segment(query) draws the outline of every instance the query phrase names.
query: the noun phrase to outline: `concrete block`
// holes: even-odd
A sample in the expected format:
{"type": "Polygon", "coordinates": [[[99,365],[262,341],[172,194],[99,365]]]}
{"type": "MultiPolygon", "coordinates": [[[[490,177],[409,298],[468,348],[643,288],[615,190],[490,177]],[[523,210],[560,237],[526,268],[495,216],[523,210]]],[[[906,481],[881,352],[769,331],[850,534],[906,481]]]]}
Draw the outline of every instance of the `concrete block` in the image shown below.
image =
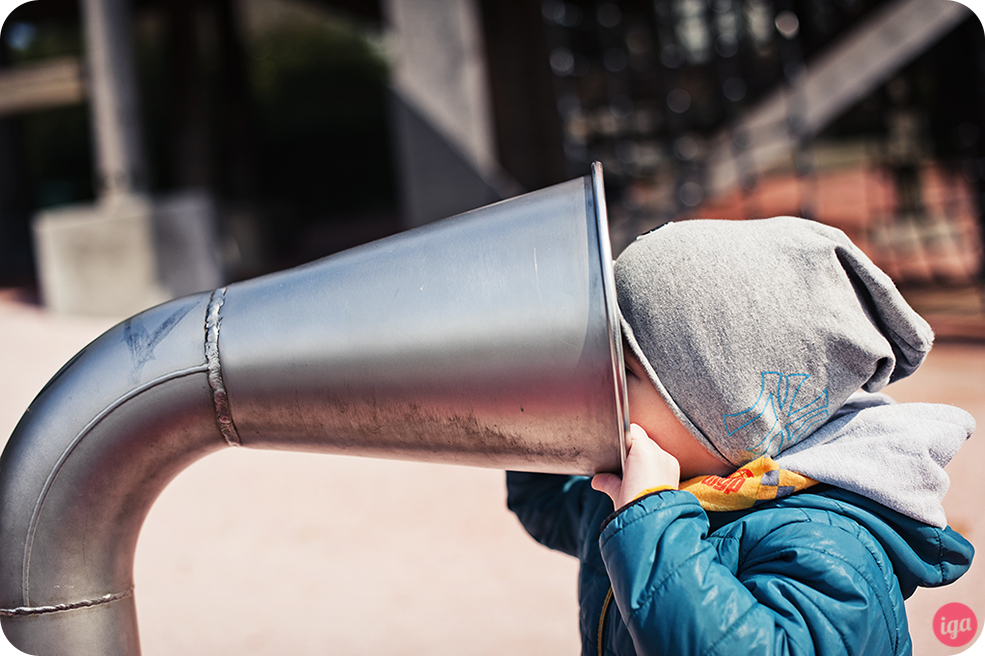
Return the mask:
{"type": "Polygon", "coordinates": [[[128,196],[92,205],[80,205],[44,210],[36,216],[33,224],[38,272],[43,300],[47,307],[58,313],[129,316],[158,303],[181,296],[220,287],[224,280],[216,231],[218,210],[212,196],[204,190],[184,190],[156,198],[144,196],[128,196]]]}
{"type": "Polygon", "coordinates": [[[215,201],[206,190],[184,190],[153,199],[153,223],[158,281],[171,297],[177,297],[222,286],[224,277],[220,262],[219,243],[217,236],[218,212],[215,201]]]}
{"type": "Polygon", "coordinates": [[[94,205],[67,206],[43,211],[36,216],[33,224],[39,281],[43,300],[48,308],[59,313],[128,316],[167,299],[168,295],[158,283],[152,224],[152,205],[147,198],[132,197],[94,205]]]}

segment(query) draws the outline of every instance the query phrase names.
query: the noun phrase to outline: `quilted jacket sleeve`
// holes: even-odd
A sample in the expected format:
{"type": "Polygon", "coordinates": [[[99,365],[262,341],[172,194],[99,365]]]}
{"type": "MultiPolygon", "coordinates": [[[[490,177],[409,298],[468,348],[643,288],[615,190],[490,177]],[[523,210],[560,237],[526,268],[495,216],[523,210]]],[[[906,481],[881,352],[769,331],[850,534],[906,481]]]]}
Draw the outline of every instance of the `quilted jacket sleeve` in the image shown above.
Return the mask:
{"type": "Polygon", "coordinates": [[[676,656],[789,655],[901,654],[910,650],[906,629],[901,597],[890,567],[874,542],[824,514],[788,513],[768,529],[747,527],[718,541],[708,539],[708,518],[694,497],[686,492],[666,491],[643,497],[610,518],[600,537],[602,556],[613,586],[614,598],[640,655],[672,654],[676,656]]]}
{"type": "Polygon", "coordinates": [[[507,472],[507,505],[516,515],[529,534],[540,543],[552,549],[577,557],[580,553],[588,514],[593,504],[599,503],[601,498],[608,502],[608,497],[591,489],[590,479],[586,477],[514,472],[507,472]]]}

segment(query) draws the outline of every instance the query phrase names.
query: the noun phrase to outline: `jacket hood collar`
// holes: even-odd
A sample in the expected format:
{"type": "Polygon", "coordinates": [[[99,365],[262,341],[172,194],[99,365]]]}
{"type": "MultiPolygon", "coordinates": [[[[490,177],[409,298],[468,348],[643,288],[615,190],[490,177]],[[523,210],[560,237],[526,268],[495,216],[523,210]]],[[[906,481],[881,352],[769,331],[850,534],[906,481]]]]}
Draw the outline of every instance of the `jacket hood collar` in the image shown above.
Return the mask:
{"type": "Polygon", "coordinates": [[[824,483],[859,494],[901,514],[938,528],[946,527],[947,521],[942,502],[950,481],[944,469],[975,429],[975,421],[969,413],[949,405],[918,403],[897,404],[885,395],[860,392],[851,397],[828,422],[807,439],[775,457],[777,465],[824,483]]]}

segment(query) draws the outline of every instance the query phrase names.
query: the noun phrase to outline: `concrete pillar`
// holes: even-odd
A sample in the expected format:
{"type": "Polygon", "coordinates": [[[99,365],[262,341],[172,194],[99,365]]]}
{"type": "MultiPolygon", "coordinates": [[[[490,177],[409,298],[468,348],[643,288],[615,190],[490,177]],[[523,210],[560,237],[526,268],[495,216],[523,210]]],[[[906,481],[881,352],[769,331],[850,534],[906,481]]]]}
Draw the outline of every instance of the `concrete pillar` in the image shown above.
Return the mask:
{"type": "Polygon", "coordinates": [[[419,225],[492,202],[519,192],[504,176],[497,161],[480,14],[477,0],[383,0],[382,4],[388,27],[387,41],[391,59],[392,108],[402,201],[403,220],[407,227],[419,225]]]}
{"type": "Polygon", "coordinates": [[[129,0],[81,0],[96,169],[98,203],[47,209],[33,219],[38,275],[44,303],[56,312],[126,316],[173,297],[220,286],[223,278],[215,250],[216,208],[208,192],[189,189],[163,198],[151,198],[141,128],[137,82],[130,31],[129,0]]]}
{"type": "Polygon", "coordinates": [[[148,180],[140,123],[137,84],[130,31],[130,16],[128,0],[80,0],[85,31],[85,48],[88,71],[93,134],[96,153],[98,195],[104,200],[110,200],[117,196],[146,192],[148,180]]]}

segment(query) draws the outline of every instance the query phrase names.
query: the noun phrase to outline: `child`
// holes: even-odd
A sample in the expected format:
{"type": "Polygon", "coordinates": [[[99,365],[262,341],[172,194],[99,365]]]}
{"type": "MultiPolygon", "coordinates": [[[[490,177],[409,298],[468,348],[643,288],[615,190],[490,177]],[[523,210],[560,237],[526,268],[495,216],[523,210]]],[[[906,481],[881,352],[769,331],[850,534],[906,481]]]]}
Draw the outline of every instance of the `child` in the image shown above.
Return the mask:
{"type": "Polygon", "coordinates": [[[970,567],[973,546],[947,526],[941,502],[949,482],[943,468],[975,428],[973,419],[962,410],[943,405],[896,404],[876,391],[914,371],[924,360],[933,337],[929,326],[907,305],[894,286],[840,231],[805,220],[786,217],[751,221],[692,221],[670,224],[637,239],[614,264],[626,353],[631,440],[622,477],[607,473],[588,478],[509,472],[508,504],[535,540],[580,559],[579,592],[582,654],[751,655],[784,654],[889,656],[912,653],[903,601],[919,586],[940,586],[954,581],[970,567]]]}

